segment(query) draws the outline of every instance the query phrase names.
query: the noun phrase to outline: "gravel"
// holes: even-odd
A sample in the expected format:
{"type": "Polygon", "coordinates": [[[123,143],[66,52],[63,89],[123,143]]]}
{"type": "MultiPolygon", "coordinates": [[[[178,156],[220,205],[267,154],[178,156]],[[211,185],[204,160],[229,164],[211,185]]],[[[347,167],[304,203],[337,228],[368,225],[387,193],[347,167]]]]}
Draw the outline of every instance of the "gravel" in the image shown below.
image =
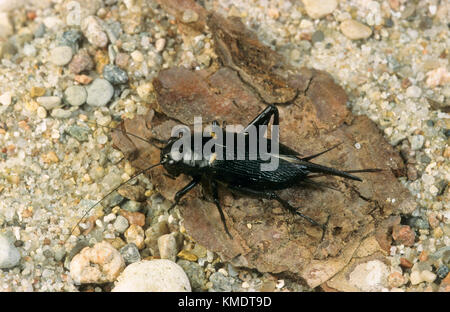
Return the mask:
{"type": "Polygon", "coordinates": [[[119,84],[123,84],[128,82],[128,76],[126,72],[122,69],[114,65],[106,65],[103,70],[103,74],[104,78],[110,82],[115,85],[119,84]]]}
{"type": "Polygon", "coordinates": [[[7,269],[12,268],[19,264],[21,258],[20,253],[16,247],[9,241],[7,237],[0,235],[0,269],[7,269]]]}
{"type": "Polygon", "coordinates": [[[80,106],[84,104],[86,102],[87,98],[87,92],[84,86],[71,86],[66,89],[64,93],[64,99],[69,105],[74,106],[80,106]]]}
{"type": "Polygon", "coordinates": [[[55,48],[51,51],[50,60],[52,63],[59,66],[63,66],[67,64],[71,61],[73,55],[72,48],[67,46],[60,46],[55,48]]]}

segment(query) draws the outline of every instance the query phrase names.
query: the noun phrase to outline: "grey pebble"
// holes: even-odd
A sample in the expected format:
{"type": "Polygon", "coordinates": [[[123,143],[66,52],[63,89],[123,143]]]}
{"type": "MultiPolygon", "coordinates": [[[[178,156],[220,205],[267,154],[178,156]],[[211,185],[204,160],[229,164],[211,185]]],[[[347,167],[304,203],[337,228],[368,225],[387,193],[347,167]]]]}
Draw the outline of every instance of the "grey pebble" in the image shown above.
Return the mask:
{"type": "Polygon", "coordinates": [[[50,61],[54,64],[59,66],[63,66],[69,63],[72,58],[73,55],[72,48],[68,46],[58,46],[51,51],[50,56],[50,61]]]}
{"type": "Polygon", "coordinates": [[[34,33],[34,37],[36,38],[40,38],[43,37],[46,31],[46,27],[44,23],[41,23],[36,29],[34,33]]]}
{"type": "Polygon", "coordinates": [[[82,142],[88,141],[89,137],[90,130],[87,128],[76,125],[72,125],[65,130],[65,131],[71,136],[77,140],[77,141],[82,142]]]}
{"type": "Polygon", "coordinates": [[[114,65],[109,64],[105,66],[103,70],[103,74],[104,78],[113,84],[123,84],[128,82],[128,76],[126,72],[120,68],[114,65]]]}
{"type": "Polygon", "coordinates": [[[79,86],[75,85],[67,88],[64,93],[64,98],[66,102],[72,106],[80,106],[85,103],[87,98],[87,94],[86,90],[83,86],[79,86]]]}
{"type": "Polygon", "coordinates": [[[114,229],[118,232],[120,233],[124,233],[129,226],[129,224],[128,220],[124,217],[120,215],[116,218],[116,219],[113,225],[114,229]]]}
{"type": "Polygon", "coordinates": [[[215,272],[210,276],[209,280],[212,282],[213,286],[213,290],[221,292],[228,292],[232,291],[234,282],[234,279],[229,277],[224,276],[221,272],[215,272]]]}
{"type": "Polygon", "coordinates": [[[449,273],[449,269],[447,265],[442,265],[437,269],[436,273],[437,275],[440,279],[444,279],[447,275],[449,273]]]}
{"type": "Polygon", "coordinates": [[[127,264],[128,264],[140,261],[142,259],[141,258],[138,247],[133,243],[129,243],[120,249],[120,252],[124,259],[127,264]]]}
{"type": "Polygon", "coordinates": [[[51,110],[60,106],[61,104],[61,98],[60,98],[56,96],[44,96],[36,98],[36,100],[39,105],[43,107],[47,110],[51,110]]]}
{"type": "Polygon", "coordinates": [[[84,35],[88,40],[92,44],[98,47],[106,47],[108,43],[108,38],[102,27],[100,23],[100,19],[94,16],[87,16],[81,23],[81,29],[84,35]]]}
{"type": "Polygon", "coordinates": [[[101,78],[96,78],[92,83],[92,84],[87,87],[87,99],[86,101],[88,105],[97,107],[104,106],[110,101],[114,93],[114,89],[112,85],[106,80],[101,78]]]}
{"type": "Polygon", "coordinates": [[[313,44],[317,42],[319,42],[323,41],[325,37],[323,32],[320,30],[315,31],[312,35],[311,40],[313,44]]]}
{"type": "Polygon", "coordinates": [[[183,268],[184,271],[188,277],[193,291],[202,291],[205,289],[205,285],[207,281],[206,279],[204,270],[198,263],[185,260],[180,260],[176,262],[179,266],[183,268]]]}
{"type": "Polygon", "coordinates": [[[67,46],[71,47],[73,52],[75,53],[78,49],[79,46],[78,43],[82,38],[82,33],[78,30],[74,29],[70,29],[70,30],[65,31],[59,39],[59,45],[63,46],[67,46]]]}

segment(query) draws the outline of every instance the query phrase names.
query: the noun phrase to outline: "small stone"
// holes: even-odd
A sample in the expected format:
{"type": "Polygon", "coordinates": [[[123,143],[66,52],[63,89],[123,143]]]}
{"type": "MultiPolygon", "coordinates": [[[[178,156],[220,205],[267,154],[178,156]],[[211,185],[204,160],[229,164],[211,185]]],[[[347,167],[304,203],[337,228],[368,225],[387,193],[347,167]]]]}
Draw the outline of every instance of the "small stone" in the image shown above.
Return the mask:
{"type": "Polygon", "coordinates": [[[76,284],[94,283],[98,284],[103,283],[113,282],[125,267],[125,263],[120,253],[110,244],[106,242],[101,242],[94,245],[92,248],[88,247],[84,248],[81,252],[74,257],[70,263],[70,275],[76,284]]]}
{"type": "Polygon", "coordinates": [[[48,110],[51,110],[60,106],[61,104],[61,98],[60,98],[56,96],[41,96],[36,99],[37,103],[43,107],[48,110]]]}
{"type": "Polygon", "coordinates": [[[415,234],[413,230],[407,225],[400,225],[396,224],[398,225],[394,225],[392,235],[393,238],[398,244],[402,244],[409,247],[414,245],[415,238],[415,234]]]}
{"type": "Polygon", "coordinates": [[[128,76],[126,72],[117,66],[109,64],[105,66],[103,70],[103,74],[104,78],[113,84],[123,84],[128,82],[128,76]]]}
{"type": "Polygon", "coordinates": [[[79,83],[85,85],[87,85],[91,83],[93,79],[89,76],[83,74],[81,75],[76,75],[74,76],[74,80],[79,83]]]}
{"type": "Polygon", "coordinates": [[[371,36],[372,32],[371,28],[365,25],[354,20],[349,19],[342,22],[340,26],[341,32],[348,38],[352,40],[366,39],[367,38],[371,36]]]}
{"type": "Polygon", "coordinates": [[[449,83],[450,83],[450,74],[445,67],[440,67],[426,73],[427,78],[426,83],[428,87],[433,88],[437,86],[442,85],[449,83]]]}
{"type": "Polygon", "coordinates": [[[43,162],[48,164],[51,163],[55,163],[59,162],[59,159],[54,151],[50,151],[46,153],[41,155],[42,160],[43,162]]]}
{"type": "Polygon", "coordinates": [[[122,209],[123,209],[130,212],[138,212],[141,210],[142,204],[142,203],[136,201],[130,200],[129,200],[122,205],[122,209]]]}
{"type": "Polygon", "coordinates": [[[0,11],[0,38],[6,39],[7,38],[12,35],[14,30],[10,20],[8,14],[5,12],[0,11]]]}
{"type": "Polygon", "coordinates": [[[114,89],[112,85],[105,79],[98,78],[93,81],[93,83],[87,87],[87,99],[86,101],[88,105],[97,107],[101,106],[105,106],[111,99],[114,93],[114,89]]]}
{"type": "Polygon", "coordinates": [[[422,91],[420,87],[413,85],[412,85],[407,88],[405,93],[407,97],[413,98],[417,98],[421,96],[422,91]]]}
{"type": "Polygon", "coordinates": [[[143,54],[140,51],[136,50],[131,53],[131,57],[135,62],[139,63],[143,62],[144,58],[143,54]]]}
{"type": "Polygon", "coordinates": [[[82,33],[78,30],[74,29],[70,29],[66,31],[65,31],[59,39],[59,45],[64,46],[70,46],[75,53],[77,51],[79,46],[78,43],[82,38],[82,33]]]}
{"type": "Polygon", "coordinates": [[[138,247],[133,243],[129,243],[121,248],[120,251],[121,254],[124,259],[126,264],[134,263],[139,261],[141,260],[141,256],[140,256],[138,247]]]}
{"type": "Polygon", "coordinates": [[[316,31],[312,34],[311,40],[313,44],[317,42],[319,42],[323,41],[325,37],[323,32],[320,30],[316,31]]]}
{"type": "Polygon", "coordinates": [[[0,269],[9,269],[14,267],[19,264],[21,257],[19,250],[8,240],[8,238],[3,235],[0,235],[0,269]]]}
{"type": "Polygon", "coordinates": [[[133,224],[131,224],[124,234],[126,241],[129,244],[133,243],[139,248],[137,249],[142,249],[144,246],[144,239],[145,235],[144,234],[144,230],[140,226],[133,224]]]}
{"type": "Polygon", "coordinates": [[[67,46],[58,46],[51,51],[50,56],[50,61],[54,64],[58,66],[63,66],[67,64],[71,61],[73,54],[71,53],[73,53],[71,48],[67,46]]]}
{"type": "Polygon", "coordinates": [[[386,285],[389,272],[388,267],[382,262],[378,260],[373,260],[368,262],[357,265],[354,270],[350,273],[349,280],[351,284],[363,291],[381,291],[386,285]]]}
{"type": "Polygon", "coordinates": [[[303,0],[303,3],[305,7],[305,9],[307,13],[311,18],[316,19],[320,18],[331,13],[336,9],[337,5],[337,0],[323,0],[319,1],[313,0],[303,0]]]}
{"type": "Polygon", "coordinates": [[[422,135],[415,135],[410,138],[411,149],[414,150],[419,150],[423,147],[425,140],[424,136],[422,135]]]}
{"type": "Polygon", "coordinates": [[[400,257],[400,266],[406,269],[412,268],[413,266],[413,264],[407,259],[402,257],[401,259],[400,257]]]}
{"type": "Polygon", "coordinates": [[[125,68],[129,65],[128,64],[130,57],[127,53],[118,53],[115,58],[115,64],[119,67],[123,69],[127,69],[125,68]]]}
{"type": "Polygon", "coordinates": [[[70,110],[66,110],[59,108],[55,108],[57,109],[53,109],[51,113],[51,116],[55,118],[62,119],[70,118],[72,116],[72,112],[70,110]]]}
{"type": "Polygon", "coordinates": [[[42,107],[40,106],[38,107],[36,112],[38,117],[42,119],[46,118],[47,116],[47,111],[42,107]]]}
{"type": "Polygon", "coordinates": [[[152,83],[150,81],[139,86],[136,90],[139,96],[143,100],[148,100],[151,92],[154,91],[154,88],[152,83]]]}
{"type": "Polygon", "coordinates": [[[142,202],[146,200],[145,193],[145,188],[141,186],[137,185],[133,186],[134,185],[125,185],[118,189],[118,193],[125,198],[135,201],[140,202],[142,202]]]}
{"type": "Polygon", "coordinates": [[[159,52],[163,51],[164,47],[165,47],[166,41],[164,38],[159,38],[155,43],[155,48],[157,52],[159,52]]]}
{"type": "Polygon", "coordinates": [[[388,277],[388,284],[390,288],[398,287],[402,286],[405,282],[405,280],[403,276],[400,272],[392,272],[388,277]]]}
{"type": "Polygon", "coordinates": [[[423,262],[428,260],[428,252],[424,250],[423,250],[419,256],[419,261],[423,262]]]}
{"type": "Polygon", "coordinates": [[[175,236],[171,234],[167,234],[160,236],[158,239],[158,246],[161,259],[167,259],[173,261],[175,261],[178,253],[178,248],[175,236]]]}
{"type": "Polygon", "coordinates": [[[190,23],[197,22],[199,17],[197,13],[195,11],[188,9],[183,12],[182,21],[184,23],[190,23]]]}
{"type": "Polygon", "coordinates": [[[46,91],[46,89],[41,87],[32,87],[30,91],[30,95],[32,98],[39,97],[44,95],[46,91]]]}
{"type": "Polygon", "coordinates": [[[84,35],[92,45],[102,48],[106,47],[108,43],[108,37],[100,24],[100,20],[94,16],[87,16],[81,23],[81,29],[84,35]]]}
{"type": "Polygon", "coordinates": [[[177,255],[179,258],[185,260],[195,262],[198,260],[198,257],[194,254],[186,250],[181,250],[177,255]]]}
{"type": "Polygon", "coordinates": [[[94,63],[92,59],[85,49],[82,49],[75,55],[69,65],[69,69],[72,73],[77,74],[79,74],[84,71],[88,71],[94,68],[94,63]]]}
{"type": "Polygon", "coordinates": [[[115,230],[120,233],[124,233],[129,226],[128,220],[124,217],[122,216],[118,216],[115,221],[113,225],[115,230]]]}
{"type": "Polygon", "coordinates": [[[65,130],[67,133],[78,141],[81,142],[86,142],[89,140],[90,130],[87,128],[76,125],[72,125],[65,130]]]}
{"type": "Polygon", "coordinates": [[[161,259],[156,260],[144,260],[128,265],[119,277],[112,291],[115,292],[185,292],[190,292],[191,288],[188,277],[181,267],[172,261],[161,259]]]}
{"type": "Polygon", "coordinates": [[[120,214],[126,218],[131,225],[137,225],[141,227],[143,227],[145,224],[145,216],[143,213],[137,212],[130,212],[125,210],[121,210],[120,213],[120,214]]]}
{"type": "Polygon", "coordinates": [[[434,282],[434,281],[436,278],[437,277],[436,274],[432,273],[431,271],[425,270],[421,272],[420,273],[421,279],[426,282],[430,283],[434,282]]]}
{"type": "Polygon", "coordinates": [[[207,281],[205,275],[204,269],[198,264],[194,262],[183,260],[178,260],[176,264],[180,265],[188,277],[193,291],[204,291],[205,289],[205,285],[207,281]]]}
{"type": "Polygon", "coordinates": [[[442,265],[437,269],[436,273],[438,278],[443,279],[448,275],[449,271],[449,269],[447,265],[442,265]]]}
{"type": "Polygon", "coordinates": [[[0,103],[5,106],[9,106],[10,105],[12,101],[12,97],[11,92],[6,92],[0,96],[0,103]]]}
{"type": "Polygon", "coordinates": [[[94,59],[96,66],[96,70],[98,74],[102,74],[105,66],[110,63],[110,60],[108,55],[109,54],[102,50],[97,50],[95,54],[94,59]]]}
{"type": "Polygon", "coordinates": [[[192,253],[198,257],[198,258],[202,258],[206,257],[207,251],[205,247],[197,243],[191,251],[191,253],[192,253]]]}
{"type": "Polygon", "coordinates": [[[86,101],[87,97],[87,92],[85,88],[85,87],[76,85],[67,88],[64,93],[64,100],[69,104],[72,106],[79,106],[83,105],[86,101]]]}
{"type": "Polygon", "coordinates": [[[437,239],[441,238],[444,234],[442,228],[440,227],[436,227],[433,231],[433,237],[437,239]]]}
{"type": "Polygon", "coordinates": [[[412,285],[416,285],[420,284],[423,280],[422,281],[421,273],[418,271],[413,271],[412,273],[411,271],[410,280],[412,285]]]}

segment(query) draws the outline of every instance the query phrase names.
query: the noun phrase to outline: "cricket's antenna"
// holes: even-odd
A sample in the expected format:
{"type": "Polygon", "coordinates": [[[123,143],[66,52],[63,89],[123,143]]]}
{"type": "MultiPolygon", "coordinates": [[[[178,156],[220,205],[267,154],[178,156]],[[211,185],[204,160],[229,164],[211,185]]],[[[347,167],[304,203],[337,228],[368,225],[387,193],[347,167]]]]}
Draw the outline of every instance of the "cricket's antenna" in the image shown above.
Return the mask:
{"type": "Polygon", "coordinates": [[[64,242],[64,244],[65,244],[67,240],[73,233],[75,229],[88,214],[90,211],[105,199],[121,187],[141,174],[157,166],[164,164],[164,161],[160,162],[142,170],[141,170],[135,174],[127,180],[123,182],[119,185],[113,189],[101,199],[91,206],[89,208],[83,215],[74,227],[72,228],[70,233],[68,237],[64,242]]]}
{"type": "Polygon", "coordinates": [[[99,127],[103,127],[107,128],[111,130],[114,130],[122,132],[122,133],[139,139],[145,142],[150,144],[159,149],[162,150],[162,147],[155,144],[155,142],[161,144],[167,144],[168,142],[167,140],[163,140],[155,138],[146,139],[132,133],[127,132],[121,129],[99,124],[95,122],[91,121],[82,121],[88,124],[95,125],[99,127]]]}

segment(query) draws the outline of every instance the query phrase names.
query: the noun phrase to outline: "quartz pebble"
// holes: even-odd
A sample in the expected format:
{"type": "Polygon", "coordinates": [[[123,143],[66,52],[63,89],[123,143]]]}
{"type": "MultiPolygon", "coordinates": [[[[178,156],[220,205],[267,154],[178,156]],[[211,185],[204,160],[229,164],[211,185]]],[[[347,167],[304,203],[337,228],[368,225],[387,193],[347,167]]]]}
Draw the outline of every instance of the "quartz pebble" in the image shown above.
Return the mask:
{"type": "Polygon", "coordinates": [[[92,83],[92,84],[87,87],[87,99],[86,101],[88,105],[93,106],[105,106],[111,99],[114,93],[114,89],[112,85],[106,80],[101,78],[96,78],[92,83]]]}
{"type": "Polygon", "coordinates": [[[81,23],[81,29],[84,35],[88,40],[93,45],[101,48],[106,47],[108,43],[108,37],[101,26],[98,18],[94,16],[87,16],[81,23]]]}
{"type": "Polygon", "coordinates": [[[413,86],[409,86],[406,90],[406,96],[412,98],[416,98],[420,97],[420,96],[422,92],[420,88],[418,86],[412,85],[413,86]]]}
{"type": "Polygon", "coordinates": [[[411,149],[414,150],[419,150],[423,147],[424,141],[424,136],[420,135],[415,135],[410,138],[411,149]]]}
{"type": "Polygon", "coordinates": [[[82,86],[71,86],[66,89],[64,93],[64,98],[66,102],[72,106],[80,106],[85,103],[87,98],[87,94],[86,89],[82,86]]]}
{"type": "Polygon", "coordinates": [[[121,248],[120,251],[120,252],[124,259],[127,265],[128,264],[137,262],[141,260],[141,256],[140,256],[138,247],[133,243],[129,243],[121,248]]]}
{"type": "Polygon", "coordinates": [[[125,231],[124,235],[128,244],[132,244],[131,243],[135,244],[138,248],[138,249],[142,249],[144,246],[144,230],[139,226],[135,224],[131,224],[127,230],[125,231]]]}
{"type": "Polygon", "coordinates": [[[59,66],[63,66],[67,64],[71,61],[73,53],[71,48],[67,46],[58,46],[51,51],[50,56],[50,61],[54,64],[59,66]]]}
{"type": "Polygon", "coordinates": [[[70,275],[76,284],[94,283],[102,283],[113,282],[124,268],[125,264],[124,260],[119,252],[110,244],[106,242],[101,242],[94,245],[92,248],[88,247],[84,248],[81,252],[74,257],[70,263],[70,275]]]}
{"type": "Polygon", "coordinates": [[[133,263],[126,267],[126,268],[119,277],[112,291],[115,292],[190,292],[191,288],[188,277],[181,267],[174,262],[163,259],[158,259],[156,260],[143,260],[139,262],[133,263]]]}
{"type": "Polygon", "coordinates": [[[10,92],[5,92],[4,94],[0,95],[0,104],[7,106],[9,106],[10,105],[12,100],[12,96],[10,92]]]}
{"type": "Polygon", "coordinates": [[[0,11],[0,38],[6,38],[13,34],[13,27],[11,23],[7,13],[3,12],[0,11]]]}
{"type": "Polygon", "coordinates": [[[389,272],[388,267],[382,262],[378,260],[373,260],[368,262],[357,265],[354,270],[350,273],[349,280],[351,284],[363,291],[381,291],[385,287],[387,283],[387,279],[389,272]]]}
{"type": "Polygon", "coordinates": [[[155,48],[157,52],[160,52],[164,49],[166,42],[167,41],[163,38],[159,38],[155,43],[155,48]]]}
{"type": "Polygon", "coordinates": [[[19,264],[21,256],[18,250],[8,239],[8,238],[3,235],[0,235],[0,269],[7,269],[12,268],[18,264],[19,264]]]}
{"type": "Polygon", "coordinates": [[[366,39],[367,38],[371,36],[372,32],[372,30],[367,26],[359,22],[349,19],[351,20],[346,20],[341,23],[340,28],[342,33],[348,38],[352,40],[366,39]]]}
{"type": "Polygon", "coordinates": [[[319,0],[321,1],[313,0],[303,0],[303,3],[305,7],[305,9],[307,13],[311,18],[316,19],[320,18],[331,13],[336,9],[337,5],[337,0],[319,0]]]}

